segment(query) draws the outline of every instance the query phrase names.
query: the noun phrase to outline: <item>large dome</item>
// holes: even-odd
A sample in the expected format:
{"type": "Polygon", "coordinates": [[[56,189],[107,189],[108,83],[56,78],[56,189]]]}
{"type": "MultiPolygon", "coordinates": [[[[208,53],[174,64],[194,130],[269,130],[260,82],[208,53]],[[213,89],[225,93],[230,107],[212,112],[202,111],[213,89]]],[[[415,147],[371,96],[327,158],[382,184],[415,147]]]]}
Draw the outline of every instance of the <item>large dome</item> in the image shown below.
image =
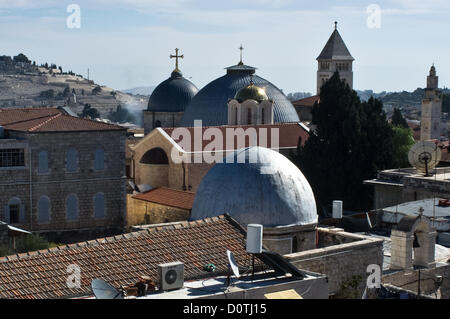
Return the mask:
{"type": "Polygon", "coordinates": [[[171,77],[159,84],[152,93],[149,99],[147,110],[155,112],[183,112],[188,104],[198,91],[197,87],[191,82],[183,77],[181,72],[172,71],[171,77]]]}
{"type": "Polygon", "coordinates": [[[223,163],[219,163],[212,167],[203,179],[196,193],[191,215],[191,220],[196,220],[227,213],[243,225],[251,223],[261,224],[267,227],[277,227],[281,226],[317,224],[318,219],[314,195],[308,182],[300,170],[288,159],[278,152],[262,147],[253,147],[239,150],[227,156],[223,163]]]}
{"type": "Polygon", "coordinates": [[[209,126],[226,125],[228,120],[228,109],[227,104],[230,99],[234,98],[236,94],[240,89],[249,85],[253,79],[254,85],[263,88],[268,98],[274,102],[274,123],[293,122],[298,122],[299,118],[293,105],[281,91],[274,85],[268,81],[254,74],[256,68],[240,64],[237,65],[227,68],[227,74],[211,82],[201,89],[187,106],[181,121],[181,126],[194,126],[194,120],[201,119],[204,126],[209,126]]]}

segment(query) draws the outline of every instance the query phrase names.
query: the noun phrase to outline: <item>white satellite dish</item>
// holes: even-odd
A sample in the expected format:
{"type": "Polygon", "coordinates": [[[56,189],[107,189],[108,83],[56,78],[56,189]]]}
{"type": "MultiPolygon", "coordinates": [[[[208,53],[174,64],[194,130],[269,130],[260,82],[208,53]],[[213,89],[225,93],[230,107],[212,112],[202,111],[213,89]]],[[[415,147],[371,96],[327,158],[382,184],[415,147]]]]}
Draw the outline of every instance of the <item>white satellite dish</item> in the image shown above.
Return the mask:
{"type": "Polygon", "coordinates": [[[419,171],[425,174],[425,176],[431,176],[430,171],[434,169],[438,164],[441,159],[441,151],[435,143],[431,141],[420,141],[412,146],[408,154],[409,163],[413,166],[419,171]]]}
{"type": "Polygon", "coordinates": [[[101,279],[93,279],[91,283],[92,290],[94,294],[97,299],[123,299],[123,297],[122,293],[118,291],[108,283],[101,279]]]}
{"type": "Polygon", "coordinates": [[[239,268],[233,254],[230,250],[227,250],[227,254],[230,267],[232,271],[236,278],[239,278],[240,276],[239,272],[239,268]]]}

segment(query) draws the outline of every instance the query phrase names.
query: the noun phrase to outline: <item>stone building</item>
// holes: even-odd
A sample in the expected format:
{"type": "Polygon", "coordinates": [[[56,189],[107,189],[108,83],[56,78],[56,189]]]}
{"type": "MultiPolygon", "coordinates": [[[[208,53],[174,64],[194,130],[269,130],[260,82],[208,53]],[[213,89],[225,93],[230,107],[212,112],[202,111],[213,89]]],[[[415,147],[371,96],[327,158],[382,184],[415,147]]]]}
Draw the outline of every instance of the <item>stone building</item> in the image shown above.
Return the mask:
{"type": "Polygon", "coordinates": [[[340,79],[345,81],[353,89],[353,73],[352,64],[354,60],[350,53],[337,29],[337,22],[335,22],[335,29],[317,59],[318,64],[317,79],[317,95],[320,95],[320,89],[322,86],[336,71],[339,72],[340,79]]]}
{"type": "Polygon", "coordinates": [[[242,88],[236,93],[235,97],[228,102],[228,125],[242,125],[273,124],[273,101],[269,100],[263,88],[258,87],[251,81],[249,85],[242,88]]]}
{"type": "Polygon", "coordinates": [[[421,118],[421,129],[420,140],[439,139],[442,134],[441,115],[442,117],[442,99],[440,91],[438,89],[438,76],[436,76],[436,70],[434,65],[432,65],[429,75],[427,78],[427,85],[425,89],[425,95],[422,101],[421,118]]]}
{"type": "Polygon", "coordinates": [[[228,154],[235,150],[252,145],[259,145],[278,149],[284,155],[289,157],[297,148],[299,144],[304,145],[309,136],[308,130],[300,123],[277,123],[279,124],[251,125],[228,125],[213,127],[157,128],[134,145],[130,145],[131,155],[131,165],[130,170],[133,182],[137,185],[147,184],[152,187],[166,187],[181,190],[196,191],[202,179],[217,160],[221,160],[228,154]],[[210,149],[211,143],[215,143],[215,149],[210,149]]]}
{"type": "Polygon", "coordinates": [[[0,210],[1,220],[29,231],[46,235],[52,241],[70,241],[78,239],[77,235],[98,236],[101,232],[119,230],[125,225],[125,149],[126,129],[118,126],[69,116],[54,108],[33,108],[29,109],[0,109],[0,123],[3,133],[0,139],[0,210]]]}
{"type": "Polygon", "coordinates": [[[190,216],[195,194],[191,192],[178,190],[162,187],[158,187],[144,193],[134,195],[128,194],[127,197],[127,223],[128,227],[145,224],[156,224],[183,221],[188,220],[190,216]]]}
{"type": "Polygon", "coordinates": [[[445,167],[435,169],[432,176],[425,176],[414,168],[394,169],[381,171],[377,173],[377,178],[364,181],[364,184],[374,186],[374,209],[381,209],[386,207],[393,206],[403,203],[408,202],[431,198],[439,198],[450,199],[450,182],[448,179],[450,175],[450,169],[445,167]]]}

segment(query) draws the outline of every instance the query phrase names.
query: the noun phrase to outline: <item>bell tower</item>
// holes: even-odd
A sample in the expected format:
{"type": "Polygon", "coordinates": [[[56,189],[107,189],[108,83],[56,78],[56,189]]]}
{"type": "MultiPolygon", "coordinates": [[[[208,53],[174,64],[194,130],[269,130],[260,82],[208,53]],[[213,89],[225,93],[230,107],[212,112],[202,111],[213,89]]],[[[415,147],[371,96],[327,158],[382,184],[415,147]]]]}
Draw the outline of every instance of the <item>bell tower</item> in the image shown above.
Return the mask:
{"type": "Polygon", "coordinates": [[[442,101],[440,92],[438,89],[438,76],[436,76],[436,69],[433,63],[427,78],[427,85],[425,89],[425,95],[422,101],[421,114],[421,133],[420,138],[421,140],[438,139],[440,138],[442,131],[441,123],[442,105],[442,101]]]}
{"type": "Polygon", "coordinates": [[[333,32],[322,51],[317,59],[318,63],[317,80],[317,95],[320,95],[320,89],[325,82],[337,71],[339,72],[340,79],[349,84],[350,88],[353,88],[353,75],[352,64],[354,59],[351,55],[337,29],[337,22],[335,22],[335,28],[333,32]]]}

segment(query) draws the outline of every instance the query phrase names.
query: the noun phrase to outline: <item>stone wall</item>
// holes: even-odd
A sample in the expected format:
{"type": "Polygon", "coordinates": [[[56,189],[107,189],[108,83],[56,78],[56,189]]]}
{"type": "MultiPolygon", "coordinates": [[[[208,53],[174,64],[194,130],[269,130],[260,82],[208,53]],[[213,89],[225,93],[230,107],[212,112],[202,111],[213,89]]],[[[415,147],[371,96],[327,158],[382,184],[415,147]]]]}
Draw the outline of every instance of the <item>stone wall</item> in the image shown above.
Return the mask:
{"type": "Polygon", "coordinates": [[[128,194],[127,197],[127,226],[129,227],[137,225],[150,224],[156,224],[189,220],[190,214],[190,210],[167,206],[132,198],[132,195],[128,194]]]}
{"type": "Polygon", "coordinates": [[[161,121],[161,127],[178,127],[182,117],[183,112],[159,112],[143,111],[144,116],[144,133],[145,135],[151,132],[155,127],[157,121],[161,121]]]}
{"type": "MultiPolygon", "coordinates": [[[[300,269],[303,269],[328,275],[329,284],[329,295],[337,294],[341,289],[342,284],[348,280],[352,280],[353,276],[360,276],[361,280],[358,287],[358,291],[361,296],[366,285],[367,273],[367,266],[371,264],[378,264],[382,269],[383,259],[383,253],[382,246],[383,240],[344,232],[342,229],[336,228],[326,229],[322,228],[318,228],[319,233],[322,233],[319,237],[323,238],[328,236],[335,237],[348,237],[351,242],[290,254],[284,256],[300,269]]],[[[328,242],[333,242],[331,238],[328,242]]]]}
{"type": "Polygon", "coordinates": [[[12,198],[19,199],[24,211],[24,221],[16,225],[21,228],[39,233],[97,229],[120,228],[124,226],[126,209],[125,170],[125,131],[71,132],[36,133],[32,134],[10,132],[10,137],[27,142],[29,146],[25,148],[25,167],[20,169],[0,169],[0,219],[5,221],[6,207],[12,198]],[[69,194],[75,194],[78,199],[78,218],[72,221],[66,220],[66,200],[69,194]],[[49,199],[50,207],[50,221],[42,223],[38,221],[38,202],[44,195],[49,199]],[[103,192],[105,203],[105,218],[94,218],[94,195],[103,192]],[[66,153],[69,148],[75,148],[77,152],[77,170],[73,172],[66,172],[66,153]],[[38,173],[38,154],[43,150],[48,152],[48,173],[38,173]],[[97,148],[104,149],[104,169],[97,172],[94,168],[94,155],[97,148]]]}
{"type": "MultiPolygon", "coordinates": [[[[438,288],[442,299],[450,299],[450,264],[446,264],[432,269],[420,269],[421,275],[420,286],[421,294],[430,295],[436,297],[435,293],[438,293],[438,288]],[[437,282],[438,278],[435,276],[442,276],[442,283],[440,286],[440,290],[437,282]]],[[[388,284],[412,291],[416,293],[418,292],[419,280],[419,270],[410,270],[408,271],[400,271],[384,275],[382,278],[382,282],[388,284]]]]}

